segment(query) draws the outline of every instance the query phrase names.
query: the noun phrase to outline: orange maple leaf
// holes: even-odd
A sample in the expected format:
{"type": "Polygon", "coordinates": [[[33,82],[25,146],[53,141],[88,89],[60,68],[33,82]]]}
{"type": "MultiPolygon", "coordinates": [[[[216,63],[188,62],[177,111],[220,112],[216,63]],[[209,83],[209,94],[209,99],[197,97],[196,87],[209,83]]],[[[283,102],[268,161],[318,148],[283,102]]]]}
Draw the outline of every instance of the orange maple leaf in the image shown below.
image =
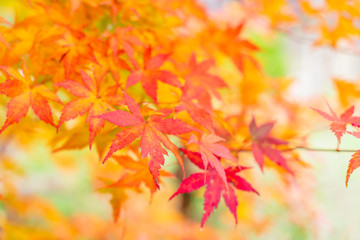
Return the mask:
{"type": "Polygon", "coordinates": [[[258,64],[253,56],[252,57],[253,52],[260,50],[255,44],[244,38],[240,37],[244,29],[245,21],[241,22],[241,23],[234,27],[229,25],[227,27],[225,30],[220,30],[215,27],[210,28],[210,31],[205,33],[209,34],[209,32],[213,36],[215,43],[217,43],[219,49],[226,55],[230,57],[238,69],[242,72],[244,71],[244,65],[243,63],[245,59],[250,60],[254,65],[258,66],[258,64]]]}
{"type": "Polygon", "coordinates": [[[48,101],[60,102],[59,98],[49,88],[42,84],[36,85],[36,82],[32,80],[30,72],[24,60],[23,62],[22,75],[14,69],[7,66],[0,66],[0,70],[7,74],[11,78],[7,78],[6,82],[0,84],[0,93],[10,97],[11,99],[7,106],[8,109],[5,123],[1,129],[0,133],[6,129],[10,125],[18,121],[22,118],[25,117],[30,107],[31,107],[36,115],[43,121],[54,126],[54,124],[50,106],[48,101]]]}
{"type": "MultiPolygon", "coordinates": [[[[111,196],[110,205],[111,203],[113,214],[113,221],[116,222],[118,220],[122,206],[127,199],[128,196],[127,195],[125,191],[127,189],[123,188],[106,186],[96,190],[102,193],[109,193],[111,196]]],[[[99,179],[106,184],[111,184],[111,180],[107,179],[99,179]]]]}
{"type": "MultiPolygon", "coordinates": [[[[131,171],[131,173],[126,173],[114,183],[108,186],[111,187],[127,187],[132,188],[139,189],[141,183],[144,183],[146,187],[148,187],[152,195],[157,189],[157,186],[154,181],[153,177],[149,169],[149,163],[148,165],[149,159],[147,158],[141,158],[140,154],[137,162],[132,158],[128,156],[114,156],[114,158],[118,164],[122,165],[125,169],[131,171]]],[[[173,176],[172,174],[163,170],[159,170],[159,176],[165,177],[169,177],[173,176]]],[[[160,184],[160,177],[159,182],[160,184]]]]}
{"type": "Polygon", "coordinates": [[[94,53],[94,46],[93,48],[94,43],[98,42],[99,40],[95,38],[91,38],[81,31],[76,29],[74,29],[69,26],[63,26],[65,30],[64,35],[63,33],[63,38],[58,40],[57,42],[60,47],[59,52],[61,55],[60,62],[63,62],[65,71],[65,77],[68,79],[74,71],[76,65],[79,65],[79,63],[88,62],[98,63],[98,62],[94,53]]]}
{"type": "Polygon", "coordinates": [[[354,170],[360,167],[360,149],[353,154],[351,159],[350,159],[347,171],[346,178],[346,188],[348,185],[348,183],[350,176],[354,170]]]}
{"type": "Polygon", "coordinates": [[[82,84],[76,81],[68,80],[55,84],[64,88],[79,98],[68,102],[64,107],[57,127],[59,128],[64,122],[75,118],[88,112],[87,121],[89,124],[90,137],[89,135],[89,146],[91,150],[92,143],[96,135],[105,124],[104,120],[99,118],[92,118],[92,116],[101,114],[114,109],[113,105],[119,105],[123,103],[123,98],[118,93],[118,85],[110,86],[104,83],[104,75],[93,78],[81,69],[80,73],[82,77],[82,84]]]}

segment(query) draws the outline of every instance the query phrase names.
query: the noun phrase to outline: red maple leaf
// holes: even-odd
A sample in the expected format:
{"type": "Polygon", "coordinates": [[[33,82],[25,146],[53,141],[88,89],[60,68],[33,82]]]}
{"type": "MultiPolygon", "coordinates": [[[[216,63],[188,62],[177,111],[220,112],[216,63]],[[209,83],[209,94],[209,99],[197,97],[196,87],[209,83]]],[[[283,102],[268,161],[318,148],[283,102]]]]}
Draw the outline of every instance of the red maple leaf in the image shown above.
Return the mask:
{"type": "Polygon", "coordinates": [[[213,120],[211,115],[212,113],[211,97],[209,95],[203,88],[196,87],[192,87],[188,84],[184,83],[186,84],[181,88],[182,92],[181,103],[175,107],[175,112],[187,111],[191,117],[194,121],[200,124],[211,132],[213,132],[213,120]]]}
{"type": "Polygon", "coordinates": [[[249,129],[252,139],[252,144],[251,146],[254,157],[259,166],[263,171],[264,159],[264,154],[272,161],[278,165],[282,167],[292,174],[293,174],[292,170],[287,166],[286,159],[282,156],[281,152],[274,147],[275,146],[288,144],[287,142],[279,139],[274,138],[269,136],[269,134],[274,125],[274,122],[267,123],[257,127],[254,117],[249,125],[249,129]]]}
{"type": "Polygon", "coordinates": [[[176,111],[181,111],[186,110],[195,122],[199,123],[213,133],[212,107],[211,100],[211,94],[219,99],[220,99],[219,93],[217,91],[218,88],[227,87],[226,83],[218,76],[208,73],[209,69],[216,63],[212,59],[203,61],[197,64],[196,55],[192,54],[189,63],[177,66],[181,70],[181,75],[185,80],[185,84],[181,89],[182,91],[181,104],[176,107],[176,111]]]}
{"type": "Polygon", "coordinates": [[[122,110],[115,111],[96,116],[97,117],[108,121],[118,126],[127,127],[118,133],[113,141],[109,151],[105,157],[103,163],[117,151],[120,150],[141,136],[141,157],[143,158],[150,157],[149,166],[150,171],[158,188],[159,188],[158,182],[159,170],[164,163],[164,155],[168,155],[167,151],[161,146],[163,145],[173,153],[179,162],[184,172],[183,162],[181,157],[179,154],[177,146],[172,143],[165,134],[177,135],[189,132],[195,129],[180,120],[176,119],[166,118],[168,116],[162,113],[151,115],[145,120],[141,114],[140,108],[132,98],[125,93],[125,101],[130,113],[122,110]]]}
{"type": "MultiPolygon", "coordinates": [[[[179,194],[192,192],[207,184],[204,196],[205,199],[204,204],[204,212],[201,224],[202,228],[215,207],[216,209],[222,195],[226,204],[233,215],[237,224],[237,216],[236,211],[238,204],[237,197],[232,186],[243,191],[253,192],[259,194],[245,179],[236,174],[248,168],[239,166],[225,169],[226,181],[230,185],[227,186],[214,168],[210,166],[206,171],[192,174],[181,183],[178,189],[170,198],[170,200],[179,194]]],[[[181,149],[193,163],[200,168],[205,170],[201,154],[181,149]]]]}
{"type": "Polygon", "coordinates": [[[358,117],[354,117],[352,116],[354,112],[354,106],[352,106],[345,111],[338,117],[328,103],[326,102],[327,105],[331,113],[331,115],[328,114],[320,110],[313,108],[312,109],[331,122],[330,126],[330,130],[334,133],[338,141],[337,148],[338,150],[341,142],[342,135],[343,136],[346,132],[347,124],[351,124],[355,126],[357,126],[359,123],[358,117]]]}
{"type": "Polygon", "coordinates": [[[191,135],[188,144],[194,143],[198,145],[199,151],[201,155],[201,158],[203,162],[205,170],[208,168],[208,164],[216,170],[220,177],[226,185],[227,184],[225,171],[219,159],[219,157],[230,160],[236,163],[236,159],[226,147],[218,143],[218,142],[226,140],[214,134],[205,135],[204,133],[199,140],[195,135],[191,135]]]}
{"type": "Polygon", "coordinates": [[[215,65],[215,61],[213,59],[209,59],[198,63],[195,54],[192,54],[190,58],[189,62],[186,66],[181,69],[183,77],[186,81],[185,85],[190,85],[184,89],[195,88],[199,88],[204,89],[207,93],[211,94],[220,99],[220,96],[216,89],[220,88],[227,87],[226,82],[218,76],[209,73],[209,70],[215,65]]]}
{"type": "Polygon", "coordinates": [[[104,82],[103,76],[92,78],[85,72],[81,70],[80,72],[82,77],[82,84],[76,81],[68,80],[55,84],[64,88],[74,95],[80,97],[67,103],[64,107],[57,127],[59,128],[64,122],[75,118],[88,112],[87,121],[89,124],[89,129],[90,133],[89,138],[89,146],[91,150],[92,143],[96,135],[101,129],[105,123],[103,119],[96,118],[92,118],[93,115],[98,115],[114,109],[113,105],[119,105],[123,102],[123,98],[118,93],[118,86],[112,86],[104,82]]]}
{"type": "Polygon", "coordinates": [[[5,82],[0,84],[0,93],[10,97],[11,99],[7,106],[8,109],[5,123],[1,129],[0,133],[6,129],[10,125],[18,121],[22,118],[25,117],[30,107],[31,107],[36,115],[43,121],[54,126],[51,109],[48,101],[60,102],[59,98],[49,88],[42,84],[36,84],[36,81],[32,80],[30,72],[23,60],[23,67],[22,71],[24,75],[9,67],[5,66],[0,66],[0,70],[6,73],[11,78],[7,78],[5,82]]]}
{"type": "Polygon", "coordinates": [[[134,68],[134,69],[130,74],[127,79],[127,88],[139,82],[140,81],[145,92],[153,99],[157,102],[157,80],[161,81],[168,84],[180,88],[181,84],[177,77],[172,73],[168,71],[164,70],[158,70],[162,66],[169,56],[169,54],[159,54],[154,57],[151,57],[152,50],[149,46],[145,51],[143,58],[143,62],[142,66],[132,58],[129,59],[134,68]]]}

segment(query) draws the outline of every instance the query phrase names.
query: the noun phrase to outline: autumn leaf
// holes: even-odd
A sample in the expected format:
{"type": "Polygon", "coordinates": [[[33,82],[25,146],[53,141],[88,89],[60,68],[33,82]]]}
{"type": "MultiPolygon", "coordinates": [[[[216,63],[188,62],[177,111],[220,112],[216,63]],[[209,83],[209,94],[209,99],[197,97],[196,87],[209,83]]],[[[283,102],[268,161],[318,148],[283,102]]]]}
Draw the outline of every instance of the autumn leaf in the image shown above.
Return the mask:
{"type": "Polygon", "coordinates": [[[103,76],[92,78],[84,71],[80,70],[82,81],[82,83],[71,80],[67,80],[54,85],[62,87],[79,98],[69,101],[64,107],[57,127],[59,128],[65,122],[87,113],[88,113],[87,120],[86,120],[89,124],[89,148],[91,148],[93,141],[96,135],[106,123],[103,119],[96,118],[92,118],[92,116],[101,114],[114,109],[113,105],[120,105],[124,101],[118,91],[118,86],[106,84],[103,76]]]}
{"type": "Polygon", "coordinates": [[[339,100],[342,105],[343,106],[347,106],[355,99],[360,97],[360,91],[358,85],[358,84],[350,82],[345,81],[341,79],[334,79],[334,81],[336,88],[339,100]]]}
{"type": "Polygon", "coordinates": [[[263,172],[264,160],[264,156],[266,156],[272,161],[285,169],[290,173],[293,174],[293,172],[287,164],[286,159],[282,155],[280,151],[275,148],[275,146],[281,145],[285,145],[289,144],[285,141],[268,136],[270,132],[274,125],[274,122],[267,123],[260,126],[257,126],[255,119],[253,117],[249,126],[249,131],[251,135],[252,140],[252,144],[251,146],[253,155],[255,160],[263,172]]]}
{"type": "MultiPolygon", "coordinates": [[[[125,187],[130,188],[139,189],[141,183],[144,183],[146,187],[150,190],[151,194],[155,193],[158,187],[154,181],[153,177],[149,169],[149,164],[148,166],[149,158],[142,158],[139,152],[133,150],[137,157],[139,159],[136,161],[131,157],[127,155],[123,156],[113,156],[116,162],[125,168],[127,172],[114,183],[108,186],[111,187],[125,187]]],[[[170,173],[163,170],[159,170],[159,177],[172,177],[174,176],[170,173]]],[[[159,179],[160,184],[160,178],[159,179]]]]}
{"type": "Polygon", "coordinates": [[[101,3],[98,5],[102,6],[106,6],[111,9],[111,13],[113,22],[114,24],[116,20],[120,11],[123,13],[122,17],[126,18],[128,14],[129,15],[130,13],[130,16],[135,13],[137,13],[136,10],[144,7],[144,4],[141,2],[133,2],[114,0],[103,0],[98,2],[101,3]]]}
{"type": "Polygon", "coordinates": [[[260,98],[266,91],[269,87],[268,85],[269,79],[266,79],[265,75],[250,61],[246,59],[242,60],[242,64],[245,70],[242,75],[241,82],[239,86],[240,94],[241,92],[240,99],[245,106],[249,105],[253,105],[257,104],[260,98]]]}
{"type": "Polygon", "coordinates": [[[360,124],[360,122],[357,117],[353,117],[354,110],[354,106],[352,106],[345,111],[338,117],[328,103],[326,102],[329,109],[331,113],[331,115],[320,110],[313,108],[312,109],[331,122],[330,126],[330,130],[334,133],[338,141],[337,148],[338,150],[341,142],[341,140],[342,136],[346,133],[347,125],[348,124],[356,125],[360,124]]]}
{"type": "Polygon", "coordinates": [[[61,56],[59,60],[63,63],[65,72],[66,79],[69,79],[71,75],[75,70],[75,66],[81,63],[88,63],[90,62],[98,64],[95,54],[94,47],[93,48],[94,43],[98,42],[100,40],[93,38],[87,37],[81,30],[75,29],[70,26],[64,26],[64,31],[63,38],[58,40],[57,42],[60,47],[57,51],[60,53],[57,53],[61,56]]]}
{"type": "Polygon", "coordinates": [[[358,30],[354,25],[353,19],[352,18],[344,17],[338,17],[336,24],[333,26],[335,24],[331,24],[324,19],[321,20],[319,24],[319,34],[320,36],[318,40],[314,42],[314,46],[329,45],[334,48],[337,46],[339,41],[343,39],[345,39],[349,36],[354,35],[359,35],[358,30]],[[346,31],[343,30],[346,29],[346,31]]]}
{"type": "Polygon", "coordinates": [[[0,84],[0,93],[10,97],[11,99],[7,106],[8,109],[5,123],[1,129],[0,133],[4,131],[7,127],[25,117],[30,107],[31,107],[36,115],[43,121],[51,125],[55,126],[53,120],[51,109],[48,101],[60,102],[59,98],[49,88],[42,84],[36,84],[36,82],[31,79],[30,71],[23,60],[22,75],[14,69],[7,66],[0,66],[0,70],[7,74],[8,77],[5,82],[0,84]]]}
{"type": "Polygon", "coordinates": [[[181,88],[182,92],[181,103],[176,107],[176,111],[181,111],[186,110],[195,122],[199,123],[207,129],[212,132],[213,128],[212,111],[211,96],[214,96],[220,100],[220,96],[217,90],[227,86],[223,79],[218,76],[211,74],[208,72],[211,67],[215,65],[214,60],[210,59],[198,63],[196,59],[196,55],[192,54],[189,61],[186,65],[180,65],[177,67],[181,70],[181,75],[185,80],[185,84],[181,88]]]}
{"type": "Polygon", "coordinates": [[[126,54],[131,58],[134,58],[134,47],[139,46],[144,47],[144,44],[135,36],[132,33],[133,28],[129,27],[117,27],[114,32],[106,31],[100,36],[105,39],[105,44],[103,45],[105,49],[111,49],[112,52],[106,53],[106,55],[99,59],[99,63],[100,63],[102,67],[111,72],[116,83],[120,85],[122,84],[120,77],[121,73],[120,73],[119,69],[123,69],[131,73],[131,68],[126,61],[121,58],[126,54]]]}
{"type": "Polygon", "coordinates": [[[226,185],[227,184],[226,179],[226,175],[223,167],[218,157],[230,160],[236,164],[236,159],[227,148],[218,142],[226,140],[214,134],[205,135],[204,133],[199,140],[195,135],[191,135],[190,140],[189,138],[188,144],[195,144],[198,146],[204,166],[204,169],[207,170],[209,164],[216,170],[220,177],[226,185]]]}
{"type": "Polygon", "coordinates": [[[181,69],[183,73],[182,74],[185,80],[185,85],[190,85],[184,88],[187,90],[190,88],[200,88],[204,89],[207,93],[211,94],[219,99],[220,99],[220,96],[216,89],[227,87],[227,84],[219,76],[209,73],[209,70],[215,65],[215,61],[213,59],[209,59],[198,63],[195,54],[192,54],[188,63],[185,67],[181,69]]]}
{"type": "Polygon", "coordinates": [[[117,27],[114,32],[115,33],[108,32],[104,32],[101,37],[106,37],[110,47],[113,53],[114,59],[116,59],[121,51],[122,49],[130,58],[134,58],[134,47],[136,46],[140,46],[144,47],[145,46],[140,40],[140,39],[130,32],[134,29],[131,27],[117,27]]]}
{"type": "Polygon", "coordinates": [[[350,159],[347,171],[346,178],[346,188],[348,185],[348,183],[350,176],[353,172],[355,170],[359,167],[360,167],[360,149],[353,154],[351,159],[350,159]]]}
{"type": "Polygon", "coordinates": [[[213,132],[212,106],[210,101],[211,99],[208,93],[204,89],[192,87],[186,83],[182,88],[183,93],[181,99],[181,103],[175,107],[175,112],[187,111],[193,120],[201,125],[211,132],[213,132]]]}
{"type": "MultiPolygon", "coordinates": [[[[78,149],[76,150],[82,149],[87,146],[89,146],[89,127],[81,122],[74,127],[70,129],[66,129],[66,131],[60,131],[49,141],[49,145],[53,153],[65,150],[73,150],[78,149]]],[[[93,143],[96,145],[96,150],[100,159],[104,155],[108,144],[113,138],[114,131],[112,130],[110,125],[106,129],[102,130],[102,134],[99,135],[95,138],[93,143]]]]}
{"type": "Polygon", "coordinates": [[[248,40],[240,36],[242,35],[245,24],[245,21],[242,21],[239,25],[233,26],[228,25],[225,30],[219,30],[216,28],[211,28],[209,32],[211,32],[213,38],[215,43],[217,43],[219,49],[226,55],[230,57],[238,69],[242,72],[246,70],[244,66],[244,60],[250,60],[254,65],[259,66],[255,59],[252,55],[252,53],[258,51],[259,49],[255,44],[248,40]]]}
{"type": "MultiPolygon", "coordinates": [[[[128,197],[125,191],[125,188],[121,188],[108,186],[106,186],[99,189],[97,190],[102,193],[107,193],[111,195],[111,198],[110,203],[112,207],[113,213],[113,218],[114,222],[117,222],[123,204],[124,204],[128,197]]],[[[111,181],[108,179],[99,179],[106,184],[110,185],[111,181]]]]}
{"type": "Polygon", "coordinates": [[[172,143],[165,134],[177,135],[189,132],[194,130],[193,128],[180,120],[176,119],[166,118],[167,116],[163,114],[155,114],[150,116],[146,119],[143,118],[141,114],[140,108],[132,98],[125,93],[125,101],[130,113],[122,110],[115,111],[96,116],[96,118],[103,119],[121,127],[126,127],[116,135],[108,152],[103,161],[104,163],[117,151],[132,143],[137,138],[141,137],[141,157],[143,158],[150,157],[149,166],[150,171],[157,186],[159,189],[158,181],[159,171],[165,160],[164,155],[168,155],[167,151],[162,146],[162,145],[171,151],[175,156],[184,170],[182,159],[178,151],[177,146],[172,143]]]}
{"type": "MultiPolygon", "coordinates": [[[[146,187],[150,190],[151,196],[157,191],[157,187],[149,170],[148,162],[148,158],[142,158],[139,152],[134,147],[130,151],[135,154],[138,159],[137,161],[128,155],[118,156],[113,156],[116,162],[124,168],[125,172],[115,183],[109,180],[100,179],[107,185],[97,190],[103,193],[110,193],[112,196],[110,203],[113,209],[113,218],[115,222],[116,222],[120,213],[122,205],[127,199],[126,189],[130,189],[137,192],[141,192],[140,186],[143,182],[146,187]]],[[[163,177],[172,177],[174,176],[170,173],[161,169],[158,176],[163,177]]],[[[160,178],[159,179],[160,184],[160,178]]]]}
{"type": "Polygon", "coordinates": [[[158,69],[162,66],[169,56],[168,54],[159,54],[153,57],[151,57],[152,50],[150,46],[145,51],[143,57],[143,64],[140,64],[131,58],[129,60],[134,68],[128,77],[126,86],[127,88],[139,82],[141,82],[143,88],[148,95],[157,102],[157,80],[161,81],[167,84],[177,87],[181,86],[180,82],[174,74],[168,71],[158,69]]]}
{"type": "Polygon", "coordinates": [[[192,152],[184,149],[181,149],[190,160],[201,169],[205,170],[204,172],[192,174],[181,183],[179,188],[170,198],[170,200],[179,194],[188,193],[198,189],[206,184],[206,189],[204,195],[205,200],[204,203],[204,211],[201,226],[202,228],[214,209],[218,206],[221,196],[222,196],[226,204],[233,215],[237,224],[237,214],[236,212],[238,204],[237,197],[233,187],[243,191],[254,192],[252,193],[260,194],[244,179],[236,174],[246,169],[246,167],[230,167],[225,170],[226,181],[229,185],[225,184],[223,180],[219,175],[216,169],[210,166],[207,169],[204,165],[202,155],[196,152],[192,152]]]}

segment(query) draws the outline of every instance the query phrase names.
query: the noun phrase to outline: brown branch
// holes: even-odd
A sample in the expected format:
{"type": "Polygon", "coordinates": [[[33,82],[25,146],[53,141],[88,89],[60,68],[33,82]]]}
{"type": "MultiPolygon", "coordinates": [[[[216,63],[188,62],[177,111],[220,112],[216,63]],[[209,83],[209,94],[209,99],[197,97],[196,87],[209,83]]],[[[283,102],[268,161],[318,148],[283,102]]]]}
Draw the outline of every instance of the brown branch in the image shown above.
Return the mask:
{"type": "MultiPolygon", "coordinates": [[[[296,147],[284,149],[279,149],[279,150],[284,152],[288,151],[301,150],[309,151],[320,152],[348,152],[353,153],[358,151],[359,150],[349,149],[335,149],[317,148],[306,147],[300,146],[298,146],[296,147]]],[[[249,149],[239,149],[238,152],[250,152],[253,150],[249,149]]]]}
{"type": "Polygon", "coordinates": [[[348,152],[353,153],[359,150],[349,149],[331,149],[319,148],[315,148],[303,147],[299,146],[293,149],[297,149],[309,151],[326,152],[348,152]]]}

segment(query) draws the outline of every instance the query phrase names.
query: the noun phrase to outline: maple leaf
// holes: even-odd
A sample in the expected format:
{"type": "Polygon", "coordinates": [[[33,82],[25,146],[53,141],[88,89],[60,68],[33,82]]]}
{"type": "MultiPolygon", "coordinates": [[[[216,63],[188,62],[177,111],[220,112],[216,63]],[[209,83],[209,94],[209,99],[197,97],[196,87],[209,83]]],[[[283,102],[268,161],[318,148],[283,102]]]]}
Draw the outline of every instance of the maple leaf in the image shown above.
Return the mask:
{"type": "Polygon", "coordinates": [[[134,28],[130,27],[117,27],[114,32],[105,31],[101,36],[101,38],[105,38],[106,44],[103,45],[104,49],[103,52],[107,54],[98,60],[101,66],[110,71],[112,74],[116,83],[120,85],[120,77],[119,68],[131,72],[131,67],[122,59],[119,57],[125,52],[130,58],[134,58],[134,49],[135,45],[144,47],[145,45],[130,31],[134,28]],[[112,49],[112,54],[109,52],[108,54],[108,49],[112,49]]]}
{"type": "Polygon", "coordinates": [[[353,154],[351,159],[350,159],[347,171],[346,178],[346,188],[348,185],[348,183],[350,176],[354,170],[360,167],[360,149],[353,154]]]}
{"type": "Polygon", "coordinates": [[[161,81],[167,84],[177,87],[181,86],[180,82],[174,74],[168,71],[164,70],[158,70],[164,63],[167,59],[169,55],[167,54],[159,54],[154,57],[151,57],[151,53],[152,51],[150,46],[145,51],[143,57],[143,66],[142,66],[132,58],[129,59],[134,68],[134,69],[127,78],[127,82],[126,86],[127,88],[139,82],[140,81],[145,92],[153,99],[157,102],[157,80],[161,81]]]}
{"type": "Polygon", "coordinates": [[[279,139],[274,138],[269,136],[269,134],[274,125],[274,122],[266,123],[258,127],[254,118],[253,117],[249,126],[249,130],[252,138],[252,144],[251,146],[253,155],[256,161],[260,167],[263,172],[264,160],[264,154],[272,161],[278,165],[282,167],[292,174],[293,174],[292,170],[288,166],[285,159],[282,155],[280,151],[272,146],[284,145],[288,144],[287,142],[279,139]]]}
{"type": "MultiPolygon", "coordinates": [[[[134,147],[133,151],[137,156],[138,160],[136,161],[128,155],[124,156],[113,156],[117,163],[124,167],[127,170],[131,171],[131,173],[126,173],[117,181],[108,187],[125,187],[139,189],[141,183],[144,183],[151,193],[152,194],[158,189],[156,183],[155,183],[152,175],[149,170],[149,166],[148,164],[149,158],[141,158],[139,151],[134,151],[134,147]]],[[[162,170],[159,171],[159,176],[168,177],[173,177],[172,173],[162,170]]],[[[160,184],[160,177],[159,182],[160,184]]]]}
{"type": "Polygon", "coordinates": [[[189,132],[195,129],[180,120],[176,119],[166,118],[168,115],[160,114],[155,114],[150,116],[145,120],[141,114],[140,108],[132,98],[125,93],[125,101],[130,113],[122,110],[108,112],[104,114],[96,116],[96,118],[100,118],[108,121],[118,126],[127,127],[118,133],[112,143],[108,152],[103,161],[104,164],[116,151],[120,150],[131,143],[137,138],[141,137],[141,157],[143,158],[150,157],[149,165],[149,169],[158,188],[159,188],[158,182],[159,170],[164,163],[164,155],[168,155],[167,151],[161,146],[163,145],[173,153],[179,162],[184,172],[183,162],[176,146],[168,138],[165,134],[177,135],[189,132]]]}
{"type": "MultiPolygon", "coordinates": [[[[126,201],[127,197],[126,190],[131,189],[137,192],[141,192],[140,186],[143,182],[150,191],[151,196],[157,191],[157,187],[149,170],[148,162],[148,158],[141,158],[139,151],[135,148],[131,148],[130,151],[136,155],[137,161],[128,155],[120,156],[112,156],[118,164],[124,167],[126,173],[123,174],[117,181],[113,182],[109,180],[100,179],[107,185],[98,190],[104,193],[110,193],[112,196],[110,203],[113,209],[113,218],[115,223],[118,218],[122,205],[126,201]]],[[[174,176],[170,173],[161,169],[158,174],[163,177],[172,177],[174,176]]],[[[160,183],[160,177],[159,180],[160,183]]]]}
{"type": "Polygon", "coordinates": [[[186,84],[182,88],[182,92],[181,103],[175,107],[175,112],[187,111],[191,117],[194,121],[200,124],[211,132],[213,132],[213,122],[211,114],[212,108],[210,100],[211,100],[210,96],[204,89],[192,87],[186,84]]]}
{"type": "Polygon", "coordinates": [[[63,38],[58,40],[57,42],[60,47],[58,50],[61,57],[59,62],[63,62],[65,71],[65,76],[68,80],[70,76],[73,71],[74,71],[75,67],[81,63],[88,62],[98,63],[94,52],[95,52],[92,45],[100,40],[89,37],[83,32],[79,30],[71,28],[70,26],[63,26],[65,31],[63,35],[63,38]]]}
{"type": "Polygon", "coordinates": [[[91,150],[92,143],[96,135],[101,129],[105,123],[104,119],[94,118],[90,116],[101,114],[114,109],[113,105],[120,105],[123,101],[122,97],[118,93],[118,86],[110,86],[104,82],[103,76],[92,78],[85,72],[81,69],[80,73],[82,78],[82,83],[72,80],[68,80],[54,84],[63,87],[71,93],[80,98],[68,102],[64,107],[57,127],[59,128],[64,122],[75,118],[88,112],[87,121],[89,124],[89,147],[91,150]]]}
{"type": "Polygon", "coordinates": [[[191,135],[190,140],[189,138],[188,145],[193,143],[198,145],[199,151],[201,155],[203,162],[205,170],[207,169],[209,164],[216,170],[222,180],[226,185],[226,175],[223,167],[220,162],[218,157],[230,160],[236,163],[236,159],[226,147],[218,143],[218,142],[226,140],[214,134],[205,135],[204,133],[199,140],[195,135],[191,135]]]}
{"type": "Polygon", "coordinates": [[[319,30],[320,36],[318,40],[314,42],[313,46],[329,45],[334,48],[337,46],[339,41],[343,39],[347,39],[345,38],[352,35],[358,35],[358,30],[354,25],[353,18],[343,17],[339,16],[337,19],[336,26],[332,23],[326,22],[327,21],[323,18],[319,24],[319,30]],[[346,31],[343,30],[346,29],[346,31]]]}
{"type": "Polygon", "coordinates": [[[51,109],[48,101],[60,102],[59,98],[47,87],[42,84],[36,84],[36,82],[32,80],[30,72],[24,60],[22,71],[24,75],[22,75],[15,70],[7,66],[0,66],[0,70],[7,74],[11,78],[7,78],[5,82],[0,84],[0,93],[12,98],[6,107],[8,108],[6,121],[0,131],[1,134],[8,126],[18,121],[22,118],[25,117],[30,107],[31,107],[36,115],[43,121],[51,125],[55,126],[53,120],[51,109]]]}
{"type": "MultiPolygon", "coordinates": [[[[97,189],[99,192],[104,193],[108,193],[110,194],[112,198],[111,197],[110,203],[112,207],[113,213],[113,219],[116,223],[120,214],[121,208],[124,203],[127,199],[128,197],[125,191],[125,188],[121,188],[108,186],[107,186],[97,189]]],[[[111,180],[107,179],[99,179],[102,181],[106,184],[110,185],[111,180]]]]}
{"type": "Polygon", "coordinates": [[[134,35],[129,33],[134,29],[131,27],[117,27],[113,33],[108,32],[104,32],[101,37],[106,37],[109,45],[113,53],[114,58],[116,58],[120,52],[119,46],[121,46],[123,51],[131,58],[134,58],[134,46],[146,46],[134,35]]]}
{"type": "Polygon", "coordinates": [[[104,73],[109,72],[111,73],[117,85],[121,85],[120,77],[121,73],[119,69],[125,70],[129,72],[131,71],[131,68],[126,61],[125,61],[118,56],[114,56],[113,54],[109,53],[105,54],[100,58],[99,59],[99,65],[104,73]]]}
{"type": "Polygon", "coordinates": [[[221,197],[222,196],[226,204],[233,215],[237,224],[237,215],[236,211],[238,204],[237,197],[232,186],[240,190],[260,194],[244,179],[236,174],[248,168],[238,166],[234,167],[225,168],[226,182],[225,184],[219,175],[216,169],[210,166],[207,170],[203,163],[202,155],[196,152],[192,152],[184,149],[181,149],[190,160],[201,169],[206,170],[205,172],[197,173],[192,174],[181,183],[178,189],[170,198],[170,200],[179,194],[192,192],[207,184],[204,196],[205,199],[204,204],[204,212],[201,224],[202,228],[215,207],[216,209],[221,197]],[[226,183],[229,183],[228,187],[226,183]]]}
{"type": "Polygon", "coordinates": [[[212,112],[211,95],[214,95],[216,98],[221,99],[217,89],[227,86],[225,82],[218,76],[208,73],[209,69],[216,63],[211,59],[197,63],[196,55],[192,54],[189,61],[186,65],[180,65],[177,67],[181,70],[181,74],[185,80],[185,84],[181,88],[182,91],[181,104],[176,107],[176,111],[181,111],[186,110],[195,122],[199,123],[207,129],[212,132],[213,130],[212,112]]]}
{"type": "Polygon", "coordinates": [[[328,114],[320,110],[314,108],[310,108],[312,109],[331,122],[330,126],[330,130],[334,133],[337,138],[338,142],[337,144],[337,148],[338,150],[341,142],[342,135],[343,136],[347,131],[346,132],[347,126],[347,124],[351,124],[355,126],[359,125],[360,123],[359,119],[357,117],[353,117],[354,110],[354,106],[350,107],[346,110],[338,117],[328,103],[326,102],[327,105],[331,113],[331,115],[328,114]]]}
{"type": "MultiPolygon", "coordinates": [[[[270,81],[266,77],[261,71],[259,71],[258,67],[245,58],[242,62],[243,67],[247,70],[243,72],[241,82],[239,86],[239,89],[241,93],[240,100],[245,106],[258,104],[261,95],[266,92],[269,87],[268,85],[270,81]]],[[[277,79],[277,84],[279,81],[277,79]]],[[[279,89],[278,87],[274,89],[279,89]]]]}
{"type": "Polygon", "coordinates": [[[360,91],[358,85],[358,84],[345,81],[346,80],[338,79],[334,79],[334,81],[336,88],[338,96],[340,102],[343,106],[347,106],[355,99],[360,97],[360,91]]]}
{"type": "Polygon", "coordinates": [[[255,59],[252,55],[254,51],[255,52],[259,50],[259,49],[255,44],[244,38],[240,37],[243,31],[245,25],[245,21],[243,21],[236,26],[232,26],[228,25],[226,29],[219,29],[213,26],[210,27],[209,31],[206,31],[206,35],[210,33],[213,39],[214,43],[216,43],[218,48],[226,55],[231,58],[236,67],[242,72],[244,72],[244,63],[243,65],[245,59],[250,60],[254,65],[259,66],[255,59]]]}
{"type": "Polygon", "coordinates": [[[99,3],[100,7],[101,5],[106,6],[111,9],[111,13],[113,21],[114,24],[119,15],[117,14],[121,11],[123,15],[122,18],[127,18],[129,13],[137,13],[135,9],[139,9],[143,7],[144,6],[140,3],[142,2],[132,2],[121,0],[103,0],[99,1],[99,3]]]}
{"type": "Polygon", "coordinates": [[[225,81],[218,76],[208,73],[211,67],[215,66],[215,62],[212,58],[198,63],[195,54],[192,54],[189,61],[187,65],[181,69],[183,73],[185,80],[186,80],[185,85],[190,85],[186,89],[192,88],[199,87],[206,90],[206,92],[210,93],[219,99],[221,99],[219,94],[217,91],[218,88],[228,87],[225,81]]]}

